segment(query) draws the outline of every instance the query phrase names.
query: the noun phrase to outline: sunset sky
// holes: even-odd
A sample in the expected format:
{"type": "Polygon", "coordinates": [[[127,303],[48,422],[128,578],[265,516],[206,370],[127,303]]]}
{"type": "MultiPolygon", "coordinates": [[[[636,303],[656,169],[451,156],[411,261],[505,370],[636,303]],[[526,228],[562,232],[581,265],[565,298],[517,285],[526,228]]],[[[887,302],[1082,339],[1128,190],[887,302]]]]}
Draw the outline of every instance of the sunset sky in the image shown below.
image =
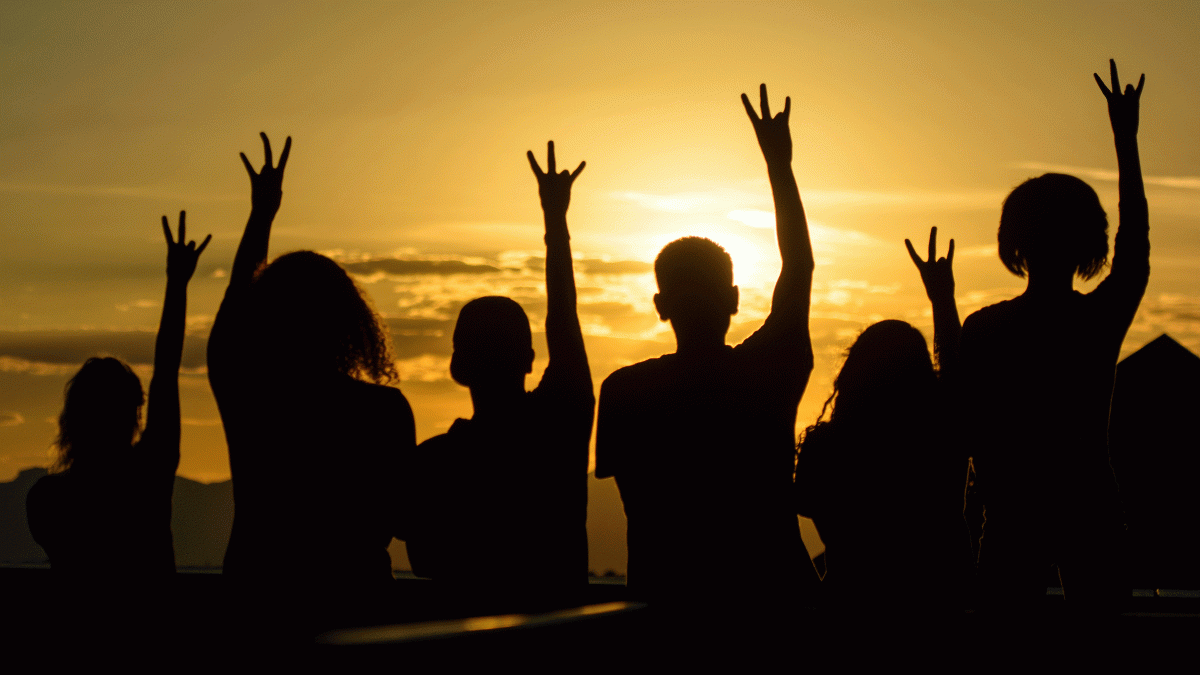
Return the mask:
{"type": "MultiPolygon", "coordinates": [[[[729,336],[734,344],[761,325],[779,266],[765,166],[738,96],[766,82],[774,102],[791,95],[795,168],[817,256],[811,327],[818,361],[798,415],[801,427],[814,422],[845,349],[862,327],[886,317],[909,320],[931,337],[930,309],[902,240],[924,246],[931,225],[958,244],[955,267],[961,315],[1022,292],[1023,281],[1007,273],[996,256],[995,234],[1002,199],[1017,183],[1047,171],[1074,173],[1095,187],[1116,229],[1116,161],[1104,100],[1091,76],[1115,58],[1125,81],[1146,73],[1140,140],[1151,217],[1152,279],[1123,351],[1127,354],[1164,332],[1200,352],[1200,3],[919,3],[518,3],[510,2],[67,3],[5,2],[0,47],[0,482],[46,461],[65,382],[87,356],[105,351],[129,360],[147,382],[165,280],[160,216],[187,209],[190,236],[214,235],[190,288],[183,396],[182,475],[210,483],[230,476],[223,434],[204,371],[204,345],[249,208],[249,184],[237,152],[261,164],[260,131],[294,142],[271,252],[316,249],[346,264],[393,327],[400,371],[422,441],[471,413],[469,396],[449,379],[450,334],[459,306],[480,294],[507,294],[523,304],[538,330],[544,319],[542,226],[536,186],[523,153],[555,140],[561,166],[589,163],[575,185],[569,213],[581,315],[596,386],[615,368],[674,350],[671,330],[653,314],[651,260],[665,243],[687,234],[707,235],[731,251],[743,303],[729,336]]],[[[539,343],[532,388],[546,363],[539,343]]]]}

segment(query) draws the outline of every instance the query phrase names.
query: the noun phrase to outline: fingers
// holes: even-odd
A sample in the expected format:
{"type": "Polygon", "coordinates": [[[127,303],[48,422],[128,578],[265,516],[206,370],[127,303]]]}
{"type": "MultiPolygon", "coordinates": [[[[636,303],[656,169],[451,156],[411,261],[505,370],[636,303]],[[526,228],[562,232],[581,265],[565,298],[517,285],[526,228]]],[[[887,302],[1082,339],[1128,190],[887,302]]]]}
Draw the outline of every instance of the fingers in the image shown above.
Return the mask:
{"type": "Polygon", "coordinates": [[[1107,86],[1104,83],[1101,77],[1096,73],[1094,73],[1094,77],[1101,90],[1107,99],[1111,94],[1111,93],[1107,86]]]}
{"type": "Polygon", "coordinates": [[[1112,92],[1120,92],[1121,90],[1119,83],[1117,68],[1114,59],[1110,59],[1110,69],[1112,85],[1112,92]]]}
{"type": "Polygon", "coordinates": [[[785,107],[782,113],[781,112],[781,117],[785,120],[789,119],[790,113],[790,96],[785,98],[785,107]]]}
{"type": "Polygon", "coordinates": [[[204,251],[207,246],[211,240],[212,236],[210,233],[196,250],[195,253],[197,256],[204,251]]]}
{"type": "Polygon", "coordinates": [[[580,174],[586,165],[586,161],[581,161],[580,165],[573,171],[570,175],[572,183],[576,177],[580,174]]]}
{"type": "Polygon", "coordinates": [[[287,162],[290,151],[292,139],[289,135],[286,139],[285,144],[280,157],[279,162],[276,168],[282,174],[283,171],[287,162]]]}
{"type": "Polygon", "coordinates": [[[1140,78],[1137,86],[1135,92],[1140,96],[1144,83],[1145,77],[1143,73],[1140,78]]]}
{"type": "Polygon", "coordinates": [[[937,229],[936,227],[932,227],[930,232],[928,248],[928,261],[932,262],[936,260],[936,241],[937,229]]]}
{"type": "Polygon", "coordinates": [[[186,212],[181,209],[179,219],[179,234],[178,241],[182,242],[186,241],[186,223],[185,225],[186,212]]]}
{"type": "Polygon", "coordinates": [[[162,226],[164,234],[169,246],[174,245],[174,240],[170,228],[168,218],[164,215],[162,218],[162,226]]]}
{"type": "Polygon", "coordinates": [[[946,258],[948,263],[952,263],[954,255],[955,245],[955,240],[951,239],[949,243],[949,247],[948,254],[946,258]]]}
{"type": "Polygon", "coordinates": [[[552,174],[556,174],[556,161],[554,147],[554,143],[552,140],[548,142],[548,164],[547,173],[552,174]]]}
{"type": "Polygon", "coordinates": [[[741,98],[748,115],[753,123],[757,123],[759,119],[746,94],[742,93],[741,98]]]}
{"type": "Polygon", "coordinates": [[[238,153],[245,167],[252,178],[258,175],[244,153],[238,153]]]}
{"type": "Polygon", "coordinates": [[[264,149],[265,165],[267,167],[273,167],[272,156],[273,158],[270,142],[265,132],[260,132],[260,136],[263,142],[264,149]]]}
{"type": "Polygon", "coordinates": [[[541,169],[532,151],[527,151],[527,158],[533,171],[538,178],[541,178],[544,174],[541,169]]]}
{"type": "Polygon", "coordinates": [[[767,89],[765,83],[760,84],[760,105],[763,119],[770,119],[771,117],[769,107],[767,89]]]}
{"type": "Polygon", "coordinates": [[[920,268],[923,265],[924,261],[922,261],[916,252],[910,240],[905,238],[905,243],[909,254],[914,263],[920,268]]]}

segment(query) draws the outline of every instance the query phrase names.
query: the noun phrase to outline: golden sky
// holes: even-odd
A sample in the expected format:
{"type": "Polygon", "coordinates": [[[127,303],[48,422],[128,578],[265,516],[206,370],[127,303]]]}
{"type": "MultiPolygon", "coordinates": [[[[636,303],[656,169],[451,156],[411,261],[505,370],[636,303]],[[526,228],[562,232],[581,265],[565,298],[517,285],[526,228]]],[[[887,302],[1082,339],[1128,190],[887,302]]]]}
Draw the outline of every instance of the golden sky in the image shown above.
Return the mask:
{"type": "Polygon", "coordinates": [[[1152,277],[1125,354],[1166,331],[1194,351],[1200,350],[1200,59],[1200,4],[1059,2],[520,3],[516,2],[61,3],[12,1],[0,25],[0,379],[0,481],[45,461],[64,382],[90,353],[110,352],[148,369],[165,276],[159,216],[186,209],[193,236],[214,233],[191,287],[183,395],[183,475],[211,482],[229,477],[223,435],[204,373],[203,346],[248,210],[249,186],[237,152],[261,160],[258,132],[295,139],[271,254],[308,247],[346,262],[393,325],[405,393],[414,406],[420,440],[441,432],[471,409],[466,392],[448,379],[449,335],[459,305],[480,294],[509,294],[525,306],[537,327],[544,316],[540,209],[524,153],[554,139],[563,166],[587,159],[569,210],[583,325],[597,385],[617,367],[673,350],[671,333],[653,314],[649,264],[663,244],[685,234],[707,235],[731,250],[743,302],[730,336],[737,343],[764,318],[778,265],[765,167],[738,96],[766,82],[774,100],[791,95],[794,167],[808,213],[817,257],[812,326],[818,361],[799,414],[802,426],[814,421],[846,347],[861,328],[881,318],[906,318],[930,335],[929,309],[902,240],[924,243],[930,225],[957,241],[956,274],[962,315],[1023,290],[994,255],[1000,202],[1016,183],[1049,170],[1073,173],[1093,184],[1116,225],[1115,156],[1103,98],[1091,77],[1115,57],[1125,80],[1146,73],[1140,140],[1151,215],[1152,277]]]}

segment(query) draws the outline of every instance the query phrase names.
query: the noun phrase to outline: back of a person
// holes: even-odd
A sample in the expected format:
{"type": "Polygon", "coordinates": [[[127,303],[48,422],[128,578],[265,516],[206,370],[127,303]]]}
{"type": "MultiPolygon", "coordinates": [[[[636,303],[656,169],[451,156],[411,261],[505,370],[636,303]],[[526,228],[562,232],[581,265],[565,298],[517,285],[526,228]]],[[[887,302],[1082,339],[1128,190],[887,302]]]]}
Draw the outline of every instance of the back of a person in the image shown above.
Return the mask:
{"type": "Polygon", "coordinates": [[[29,492],[27,504],[30,528],[35,539],[47,553],[54,570],[71,574],[85,574],[97,578],[114,576],[134,579],[157,574],[170,574],[175,571],[170,522],[171,494],[146,476],[132,475],[139,467],[132,463],[120,463],[124,469],[89,473],[76,471],[46,475],[29,492]]]}
{"type": "Polygon", "coordinates": [[[509,584],[528,592],[553,593],[582,586],[587,582],[586,495],[586,438],[573,453],[569,439],[580,434],[559,427],[580,427],[565,411],[556,415],[544,397],[533,391],[527,395],[523,412],[500,420],[457,420],[448,432],[420,443],[414,461],[404,468],[415,483],[409,510],[419,527],[407,544],[417,572],[457,587],[501,588],[509,584]]]}
{"type": "Polygon", "coordinates": [[[331,583],[359,584],[390,580],[391,568],[387,548],[397,525],[391,485],[398,471],[407,403],[398,389],[362,382],[344,375],[312,381],[282,381],[270,392],[257,392],[261,397],[254,425],[247,425],[239,436],[236,519],[226,560],[226,571],[262,579],[287,576],[320,577],[331,583]]]}
{"type": "Polygon", "coordinates": [[[670,595],[695,593],[696,585],[732,577],[749,586],[768,585],[799,574],[798,565],[805,560],[795,518],[788,509],[792,470],[795,403],[763,394],[764,382],[736,349],[727,348],[717,357],[706,359],[702,369],[682,362],[678,355],[669,355],[624,369],[613,375],[613,388],[622,394],[622,408],[629,407],[629,424],[638,445],[621,451],[631,469],[617,475],[629,522],[630,589],[652,588],[670,595]],[[707,551],[716,552],[710,569],[695,562],[707,551]]]}
{"type": "Polygon", "coordinates": [[[1115,326],[1095,298],[1075,292],[1048,303],[1024,296],[982,309],[965,321],[963,343],[964,369],[976,407],[988,411],[988,424],[976,460],[977,470],[987,481],[1015,487],[1021,484],[1057,492],[1078,484],[1082,474],[1112,477],[1107,465],[1107,422],[1116,365],[1125,326],[1115,326]]]}

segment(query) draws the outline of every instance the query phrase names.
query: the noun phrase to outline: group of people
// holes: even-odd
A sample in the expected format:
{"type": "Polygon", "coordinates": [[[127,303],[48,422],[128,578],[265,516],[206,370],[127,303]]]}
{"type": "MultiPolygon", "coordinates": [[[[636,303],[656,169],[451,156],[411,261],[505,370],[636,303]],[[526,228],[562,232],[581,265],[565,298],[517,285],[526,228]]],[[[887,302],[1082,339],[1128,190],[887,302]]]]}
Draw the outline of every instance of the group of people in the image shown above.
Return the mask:
{"type": "MultiPolygon", "coordinates": [[[[1122,89],[1113,63],[1110,89],[1101,79],[1117,147],[1121,220],[1110,275],[1090,294],[1073,291],[1073,277],[1092,278],[1108,261],[1107,219],[1093,190],[1077,178],[1052,173],[1023,182],[1004,202],[998,236],[1001,261],[1029,284],[1022,296],[977,311],[960,324],[954,297],[953,240],[941,259],[931,230],[927,260],[905,241],[934,308],[934,360],[919,330],[894,319],[869,326],[852,344],[819,420],[796,439],[796,414],[815,362],[808,323],[815,258],[791,162],[790,99],[773,115],[763,84],[758,109],[741,96],[768,168],[782,265],[768,317],[754,334],[734,347],[725,342],[739,299],[729,254],[711,240],[689,236],[668,244],[655,259],[656,311],[675,331],[676,352],[616,370],[601,385],[596,422],[596,477],[615,477],[628,520],[628,593],[655,606],[758,609],[827,603],[840,607],[923,607],[935,612],[961,611],[976,568],[962,509],[970,456],[988,518],[978,564],[980,609],[1026,606],[1045,591],[1046,568],[1057,563],[1069,601],[1100,609],[1122,601],[1121,511],[1107,453],[1107,417],[1117,355],[1149,278],[1148,218],[1136,141],[1141,83],[1122,89]],[[826,546],[826,575],[819,578],[800,538],[797,514],[812,517],[826,546]],[[715,580],[696,561],[720,559],[721,577],[715,580]]],[[[545,171],[530,152],[545,220],[548,367],[532,392],[525,389],[534,359],[529,318],[509,297],[487,296],[464,304],[454,330],[450,376],[470,391],[474,416],[417,445],[412,409],[399,388],[386,325],[351,277],[334,261],[313,251],[290,252],[268,263],[268,246],[291,145],[289,137],[276,164],[264,133],[265,164],[259,170],[242,154],[252,187],[252,208],[208,343],[208,373],[228,441],[236,510],[223,573],[249,590],[320,587],[333,596],[368,596],[392,581],[388,544],[404,539],[414,570],[464,598],[485,599],[499,608],[535,609],[579,603],[587,586],[586,471],[596,400],[580,323],[566,216],[573,185],[583,169],[559,170],[551,141],[545,171]]],[[[168,279],[143,432],[141,384],[128,366],[113,358],[90,359],[70,382],[59,424],[59,464],[28,495],[29,526],[56,568],[141,578],[175,571],[169,528],[171,487],[179,459],[180,424],[178,378],[188,282],[206,245],[187,242],[183,212],[176,241],[164,216],[168,279]],[[134,560],[107,560],[112,550],[137,552],[134,560]]]]}

